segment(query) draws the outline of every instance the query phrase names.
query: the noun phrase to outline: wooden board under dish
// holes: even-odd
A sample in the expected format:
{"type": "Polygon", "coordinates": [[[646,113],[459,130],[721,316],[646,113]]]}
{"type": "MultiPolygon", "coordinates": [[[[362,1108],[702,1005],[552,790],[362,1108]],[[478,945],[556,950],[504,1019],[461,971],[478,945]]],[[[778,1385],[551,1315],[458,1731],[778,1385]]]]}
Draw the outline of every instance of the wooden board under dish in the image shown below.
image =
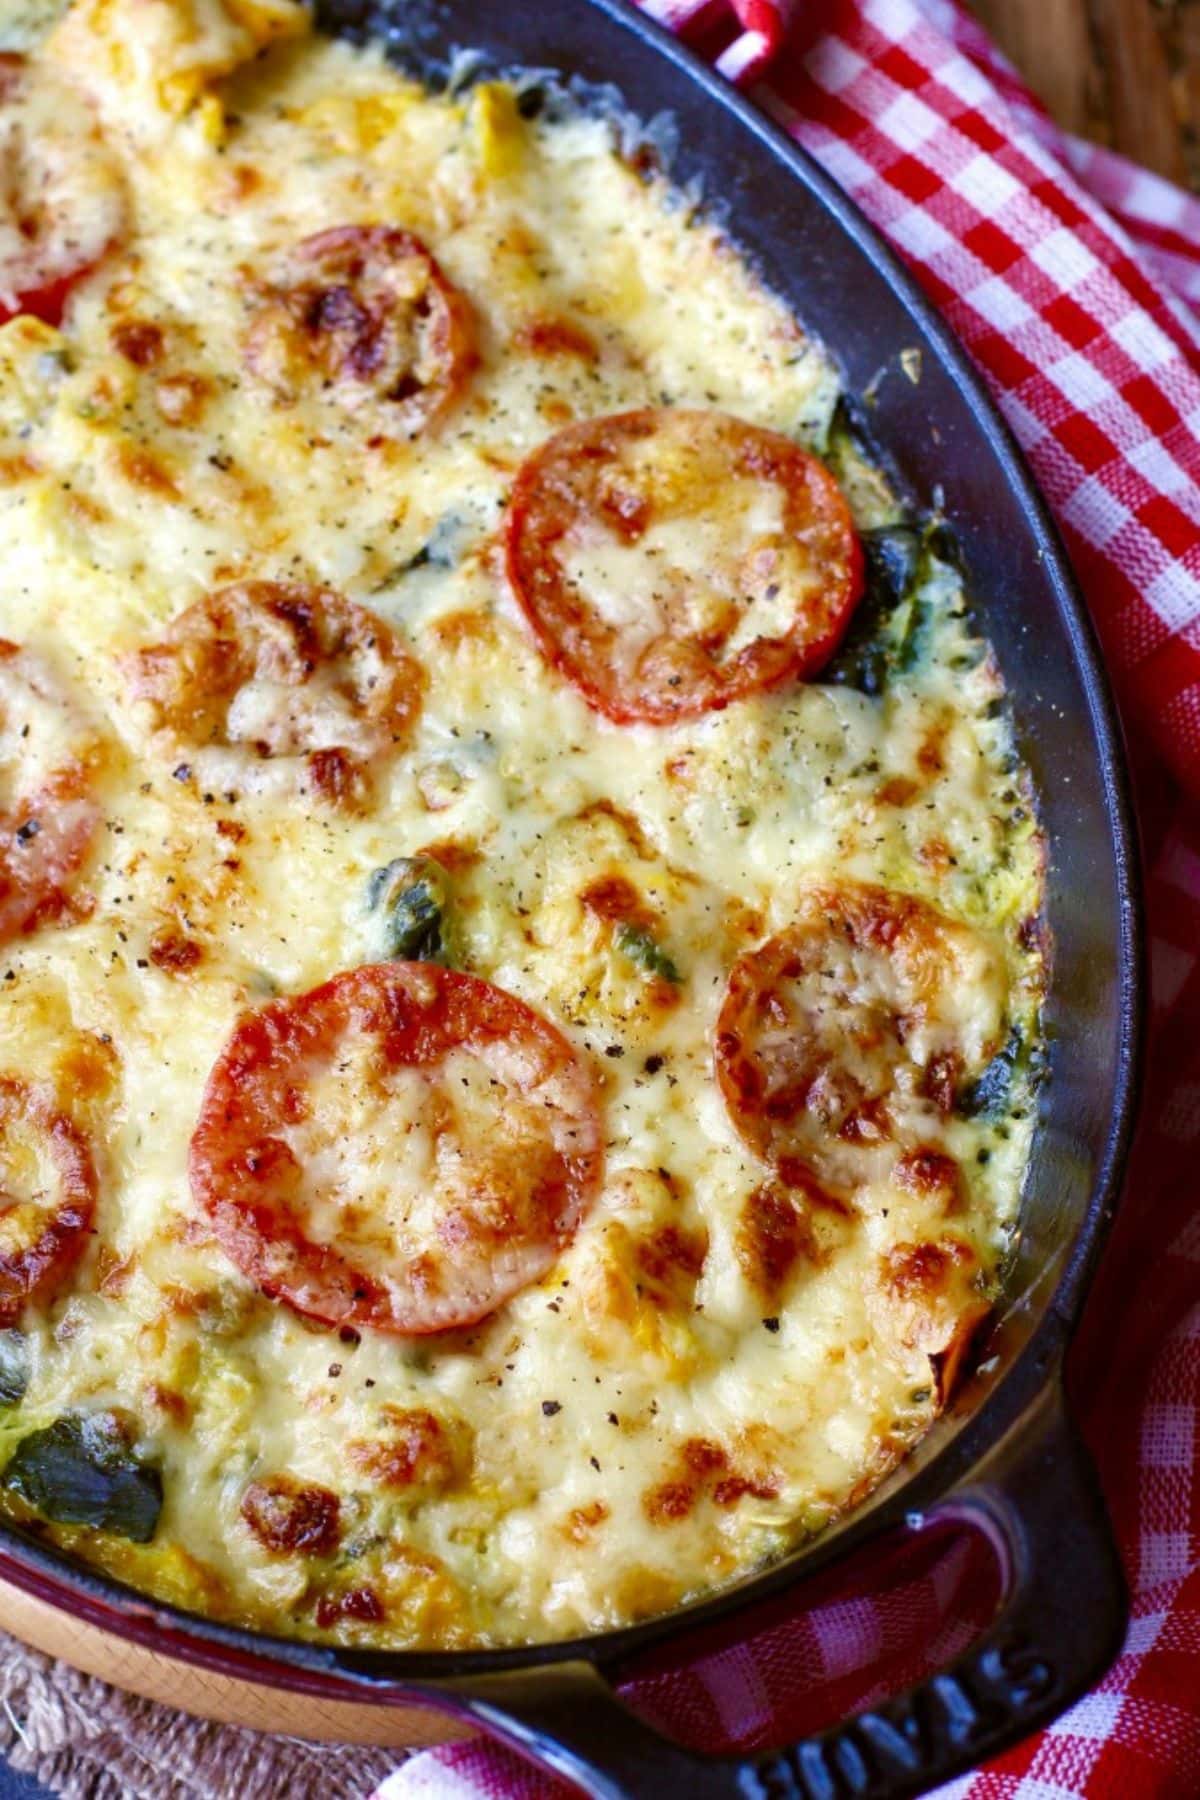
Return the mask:
{"type": "Polygon", "coordinates": [[[240,1680],[146,1649],[52,1607],[10,1584],[0,1582],[0,1627],[32,1647],[125,1690],[211,1720],[316,1741],[391,1747],[422,1746],[463,1737],[464,1729],[448,1716],[418,1705],[346,1701],[240,1680]]]}

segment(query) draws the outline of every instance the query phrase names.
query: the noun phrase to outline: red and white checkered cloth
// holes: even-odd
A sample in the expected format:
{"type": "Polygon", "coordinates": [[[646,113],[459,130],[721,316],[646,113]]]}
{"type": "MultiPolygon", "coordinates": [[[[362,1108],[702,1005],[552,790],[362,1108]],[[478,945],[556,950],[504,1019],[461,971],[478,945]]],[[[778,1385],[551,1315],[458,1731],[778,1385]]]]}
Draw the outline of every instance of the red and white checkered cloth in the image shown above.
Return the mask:
{"type": "MultiPolygon", "coordinates": [[[[1124,1205],[1072,1361],[1075,1405],[1100,1469],[1133,1592],[1133,1621],[1122,1656],[1098,1688],[1043,1735],[941,1791],[940,1800],[1194,1800],[1200,1795],[1200,908],[1200,201],[1107,152],[1063,137],[977,24],[951,0],[735,0],[736,22],[721,0],[642,0],[660,19],[696,34],[733,79],[772,70],[754,94],[839,181],[904,257],[981,366],[1058,517],[1105,646],[1133,744],[1148,874],[1154,1020],[1147,1102],[1124,1205]],[[782,14],[799,14],[782,50],[782,14]]],[[[820,1595],[804,1592],[802,1615],[768,1620],[751,1638],[677,1668],[647,1665],[626,1693],[649,1718],[700,1748],[778,1745],[872,1700],[961,1649],[990,1611],[988,1580],[967,1542],[920,1542],[820,1595]]],[[[478,1743],[418,1755],[384,1783],[377,1800],[544,1800],[560,1790],[503,1750],[478,1743]]]]}

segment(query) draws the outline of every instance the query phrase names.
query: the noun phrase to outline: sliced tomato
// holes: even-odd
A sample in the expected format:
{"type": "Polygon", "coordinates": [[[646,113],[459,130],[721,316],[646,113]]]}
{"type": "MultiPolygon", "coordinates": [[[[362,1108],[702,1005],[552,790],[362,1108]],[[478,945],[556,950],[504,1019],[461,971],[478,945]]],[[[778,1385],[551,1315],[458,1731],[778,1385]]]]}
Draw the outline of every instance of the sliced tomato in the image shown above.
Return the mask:
{"type": "Polygon", "coordinates": [[[896,1243],[880,1259],[877,1281],[868,1287],[868,1308],[883,1333],[898,1340],[902,1347],[927,1355],[932,1365],[939,1408],[944,1405],[958,1383],[974,1339],[993,1309],[979,1285],[980,1259],[968,1240],[948,1232],[936,1240],[896,1243]]]}
{"type": "Polygon", "coordinates": [[[0,816],[0,944],[61,918],[68,910],[71,881],[85,859],[99,822],[99,811],[88,789],[84,770],[63,770],[54,781],[33,794],[15,810],[0,816]]]}
{"type": "Polygon", "coordinates": [[[86,1140],[45,1091],[13,1077],[0,1077],[0,1326],[12,1326],[28,1303],[46,1300],[58,1289],[85,1249],[93,1218],[97,1187],[93,1161],[86,1140]]]}
{"type": "Polygon", "coordinates": [[[249,581],[220,590],[190,606],[170,624],[162,641],[135,652],[125,662],[132,695],[149,703],[162,752],[213,790],[303,791],[339,807],[357,804],[369,789],[371,765],[408,740],[425,690],[422,667],[382,618],[331,591],[289,583],[249,581]]]}
{"type": "Polygon", "coordinates": [[[602,1142],[595,1077],[556,1028],[520,1000],[485,981],[431,964],[402,962],[352,969],[307,994],[272,1003],[241,1021],[210,1076],[190,1152],[191,1189],[226,1254],[252,1281],[302,1314],[334,1325],[424,1335],[476,1322],[549,1269],[574,1232],[600,1183],[602,1142]]]}
{"type": "Polygon", "coordinates": [[[86,857],[99,822],[99,810],[92,793],[90,767],[97,745],[89,727],[51,670],[34,653],[0,639],[0,767],[7,776],[12,798],[0,815],[0,944],[61,916],[67,910],[70,884],[86,857]]]}
{"type": "Polygon", "coordinates": [[[19,56],[0,55],[0,323],[28,312],[57,327],[72,287],[93,269],[120,234],[125,207],[121,176],[83,100],[50,72],[28,65],[19,56]]]}
{"type": "Polygon", "coordinates": [[[835,651],[862,589],[862,561],[848,509],[833,477],[791,440],[716,411],[648,409],[571,424],[526,460],[515,483],[507,521],[508,578],[547,659],[575,685],[591,706],[616,722],[667,724],[717,710],[756,691],[816,673],[835,651]]]}
{"type": "Polygon", "coordinates": [[[309,392],[326,395],[353,409],[370,402],[382,404],[389,428],[411,436],[435,423],[460,397],[477,360],[473,318],[467,302],[420,239],[407,231],[379,225],[338,227],[307,238],[283,257],[269,279],[252,290],[253,317],[245,345],[249,367],[287,401],[309,392]]]}
{"type": "Polygon", "coordinates": [[[1002,960],[979,935],[912,896],[865,884],[846,883],[812,888],[801,897],[794,923],[734,964],[714,1036],[716,1074],[732,1121],[745,1142],[784,1176],[804,1182],[810,1169],[831,1180],[865,1180],[894,1166],[898,1152],[935,1136],[944,1110],[948,1069],[963,1084],[984,1067],[1003,1038],[1005,983],[1002,960]]]}

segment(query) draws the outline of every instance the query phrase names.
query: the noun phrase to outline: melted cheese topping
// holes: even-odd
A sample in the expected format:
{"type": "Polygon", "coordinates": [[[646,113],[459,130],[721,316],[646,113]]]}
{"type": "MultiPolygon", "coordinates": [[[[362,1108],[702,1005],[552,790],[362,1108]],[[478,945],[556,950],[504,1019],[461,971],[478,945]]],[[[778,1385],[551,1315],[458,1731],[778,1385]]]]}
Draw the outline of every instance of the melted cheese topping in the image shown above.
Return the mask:
{"type": "Polygon", "coordinates": [[[6,317],[28,290],[44,287],[79,262],[90,266],[114,239],[122,224],[123,200],[115,166],[106,153],[87,106],[69,85],[39,66],[32,76],[14,72],[0,55],[0,166],[4,205],[0,206],[0,317],[6,317]]]}
{"type": "MultiPolygon", "coordinates": [[[[73,294],[61,333],[21,316],[0,331],[0,633],[29,647],[100,736],[89,766],[104,817],[69,914],[0,951],[0,1069],[45,1084],[91,1138],[100,1183],[95,1235],[69,1284],[20,1321],[32,1354],[28,1392],[0,1426],[9,1444],[71,1410],[124,1409],[162,1473],[164,1505],[152,1542],[46,1523],[38,1528],[141,1587],[219,1617],[362,1643],[439,1646],[549,1639],[641,1618],[780,1552],[851,1505],[924,1432],[940,1403],[930,1359],[984,1308],[1017,1211],[1032,1121],[1019,1083],[1003,1105],[936,1121],[938,1151],[960,1169],[959,1196],[884,1172],[861,1185],[847,1214],[761,1194],[771,1175],[734,1129],[713,1077],[712,1036],[732,963],[790,920],[806,883],[865,879],[923,897],[978,935],[949,1019],[917,1027],[909,1054],[948,1031],[980,1063],[1016,1028],[1032,1042],[1042,967],[1025,928],[1040,906],[1040,848],[990,660],[968,626],[957,576],[928,563],[921,656],[876,699],[832,681],[790,686],[673,728],[610,726],[544,663],[498,570],[493,538],[519,462],[564,421],[654,403],[716,407],[822,446],[839,389],[833,367],[707,222],[623,160],[598,119],[523,119],[507,87],[436,99],[404,81],[375,53],[312,39],[288,0],[78,0],[42,53],[94,106],[128,193],[128,235],[73,294]],[[544,1012],[601,1071],[607,1168],[600,1198],[550,1274],[473,1329],[424,1340],[339,1336],[261,1295],[213,1245],[189,1193],[187,1150],[208,1073],[243,1010],[385,954],[367,892],[372,871],[435,845],[453,869],[456,960],[544,1012]],[[422,664],[429,684],[409,742],[378,768],[369,805],[341,809],[230,767],[174,763],[127,686],[128,659],[216,586],[245,579],[318,583],[378,613],[422,664]],[[420,234],[474,310],[481,359],[459,406],[434,433],[393,437],[319,389],[283,401],[245,362],[254,286],[300,238],[338,225],[383,221],[420,234]],[[642,962],[612,893],[628,896],[672,973],[642,962]]],[[[310,1194],[352,1188],[367,1211],[440,1176],[415,1096],[399,1078],[385,1105],[351,1061],[324,1074],[319,1122],[292,1129],[310,1194]]],[[[240,741],[287,735],[286,701],[264,677],[240,690],[231,729],[240,741]]],[[[660,548],[680,573],[718,556],[726,517],[715,494],[690,530],[660,548]]],[[[619,617],[627,585],[620,552],[589,544],[577,572],[619,617]]],[[[738,530],[776,528],[753,496],[733,496],[738,530]]],[[[461,1111],[487,1111],[464,1068],[461,1111]]],[[[864,523],[888,508],[868,482],[864,523]]]]}

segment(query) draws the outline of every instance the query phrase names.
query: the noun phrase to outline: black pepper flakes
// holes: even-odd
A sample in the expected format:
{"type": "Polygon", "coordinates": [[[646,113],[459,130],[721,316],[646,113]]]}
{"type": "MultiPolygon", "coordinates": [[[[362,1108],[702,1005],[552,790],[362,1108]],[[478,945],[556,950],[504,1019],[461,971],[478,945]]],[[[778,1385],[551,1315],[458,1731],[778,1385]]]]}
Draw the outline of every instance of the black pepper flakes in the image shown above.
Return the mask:
{"type": "Polygon", "coordinates": [[[541,1409],[544,1416],[548,1417],[552,1417],[556,1415],[562,1410],[561,1403],[555,1400],[544,1400],[541,1404],[541,1409]]]}
{"type": "Polygon", "coordinates": [[[780,1320],[777,1316],[773,1316],[762,1319],[761,1323],[766,1330],[771,1333],[777,1333],[780,1328],[780,1320]]]}

